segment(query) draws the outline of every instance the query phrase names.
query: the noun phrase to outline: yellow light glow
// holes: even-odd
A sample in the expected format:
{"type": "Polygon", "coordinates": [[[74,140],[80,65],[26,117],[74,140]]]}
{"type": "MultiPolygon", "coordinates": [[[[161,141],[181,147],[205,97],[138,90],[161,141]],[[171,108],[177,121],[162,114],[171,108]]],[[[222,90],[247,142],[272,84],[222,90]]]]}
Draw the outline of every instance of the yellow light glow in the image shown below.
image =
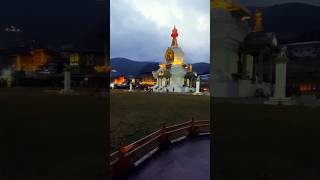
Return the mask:
{"type": "Polygon", "coordinates": [[[141,85],[146,85],[151,86],[156,85],[156,79],[155,79],[151,76],[145,76],[142,80],[142,81],[138,83],[141,85]]]}
{"type": "Polygon", "coordinates": [[[164,62],[163,64],[159,64],[159,66],[161,69],[165,69],[166,68],[166,64],[164,62]]]}
{"type": "Polygon", "coordinates": [[[95,66],[94,68],[96,72],[100,73],[104,72],[108,72],[109,70],[109,68],[106,64],[102,66],[95,66]]]}
{"type": "Polygon", "coordinates": [[[183,64],[183,60],[182,59],[174,58],[174,61],[171,63],[174,65],[182,65],[183,64]]]}
{"type": "Polygon", "coordinates": [[[45,52],[44,49],[31,49],[33,50],[29,53],[31,54],[16,54],[14,64],[12,65],[15,69],[16,70],[22,70],[29,74],[30,73],[32,73],[38,69],[38,67],[48,62],[48,60],[50,57],[50,55],[45,52]]]}
{"type": "Polygon", "coordinates": [[[70,65],[79,65],[79,54],[77,53],[73,53],[70,55],[69,62],[70,60],[70,65]]]}
{"type": "Polygon", "coordinates": [[[142,85],[147,85],[151,86],[152,85],[156,85],[156,82],[153,82],[143,81],[139,83],[142,85]]]}

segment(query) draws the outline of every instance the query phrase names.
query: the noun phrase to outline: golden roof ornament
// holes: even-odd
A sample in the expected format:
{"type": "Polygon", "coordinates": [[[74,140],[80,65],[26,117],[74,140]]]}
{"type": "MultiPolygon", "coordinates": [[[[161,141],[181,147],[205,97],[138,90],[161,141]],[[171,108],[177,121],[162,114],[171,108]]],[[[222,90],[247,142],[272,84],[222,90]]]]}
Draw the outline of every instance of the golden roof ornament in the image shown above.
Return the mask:
{"type": "Polygon", "coordinates": [[[263,23],[262,12],[258,9],[256,9],[255,14],[255,23],[254,27],[253,32],[259,32],[263,31],[263,25],[262,21],[263,23]]]}
{"type": "Polygon", "coordinates": [[[245,21],[251,18],[250,11],[250,10],[240,4],[239,4],[232,0],[210,0],[210,6],[212,9],[221,8],[226,10],[230,12],[235,12],[239,15],[241,16],[241,20],[244,21],[245,21]]]}
{"type": "Polygon", "coordinates": [[[230,8],[232,5],[232,1],[230,0],[211,0],[211,8],[218,8],[218,7],[226,9],[230,8]]]}

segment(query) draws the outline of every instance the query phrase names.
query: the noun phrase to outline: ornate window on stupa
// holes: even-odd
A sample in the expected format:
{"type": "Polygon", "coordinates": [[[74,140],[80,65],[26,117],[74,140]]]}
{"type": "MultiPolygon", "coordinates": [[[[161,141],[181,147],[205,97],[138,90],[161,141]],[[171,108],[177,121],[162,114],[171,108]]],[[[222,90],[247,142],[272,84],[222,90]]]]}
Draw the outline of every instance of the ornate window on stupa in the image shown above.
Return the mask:
{"type": "Polygon", "coordinates": [[[169,65],[170,64],[173,62],[174,58],[174,51],[170,48],[169,47],[166,51],[165,56],[166,61],[169,65]]]}

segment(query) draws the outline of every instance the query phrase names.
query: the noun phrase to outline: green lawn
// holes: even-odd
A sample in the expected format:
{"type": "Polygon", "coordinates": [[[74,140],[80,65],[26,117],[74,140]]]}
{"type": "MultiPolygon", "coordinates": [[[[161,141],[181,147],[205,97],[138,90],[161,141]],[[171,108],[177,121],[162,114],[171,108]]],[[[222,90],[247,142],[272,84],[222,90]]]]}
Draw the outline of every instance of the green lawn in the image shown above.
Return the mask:
{"type": "MultiPolygon", "coordinates": [[[[108,136],[107,121],[108,112],[107,99],[94,95],[94,91],[80,92],[85,95],[67,96],[51,93],[45,93],[45,88],[13,88],[9,89],[1,88],[0,93],[0,133],[1,137],[0,152],[0,180],[13,176],[17,179],[23,178],[28,179],[102,179],[106,176],[107,164],[105,160],[108,145],[106,140],[108,136]]],[[[144,93],[131,93],[118,91],[111,94],[111,145],[114,151],[121,144],[127,144],[160,128],[163,121],[169,125],[187,121],[194,117],[198,119],[210,119],[209,97],[205,96],[158,94],[145,95],[144,93]]]]}
{"type": "Polygon", "coordinates": [[[209,120],[210,116],[210,100],[209,96],[197,96],[173,94],[165,94],[153,93],[148,95],[143,92],[131,92],[115,90],[111,92],[110,98],[111,112],[110,110],[111,146],[111,150],[114,151],[122,145],[126,145],[147,135],[150,133],[159,129],[162,123],[166,123],[167,125],[171,125],[188,121],[193,117],[197,120],[209,120]]]}
{"type": "Polygon", "coordinates": [[[214,142],[215,162],[214,166],[217,179],[222,179],[229,180],[235,179],[242,180],[255,180],[260,179],[263,174],[267,175],[266,180],[281,180],[288,179],[292,180],[311,179],[319,179],[320,175],[320,146],[319,142],[320,136],[320,108],[316,108],[296,106],[271,106],[261,105],[227,104],[219,103],[214,105],[214,142]]]}
{"type": "MultiPolygon", "coordinates": [[[[0,179],[5,179],[13,175],[18,179],[103,179],[106,169],[105,154],[107,146],[107,99],[90,94],[78,96],[66,96],[43,93],[44,89],[18,88],[11,89],[0,89],[0,135],[1,139],[0,150],[0,179]]],[[[320,135],[320,108],[293,106],[275,106],[216,103],[214,107],[214,152],[215,164],[213,164],[215,175],[220,179],[228,180],[234,179],[257,180],[264,174],[268,174],[266,180],[300,179],[320,179],[320,147],[319,143],[320,135]]],[[[119,91],[113,91],[110,98],[111,104],[110,124],[111,128],[111,147],[113,151],[123,144],[128,144],[158,129],[164,121],[169,125],[187,121],[194,117],[198,119],[210,119],[210,102],[208,96],[200,96],[161,94],[146,94],[137,92],[131,93],[119,91]]]]}
{"type": "Polygon", "coordinates": [[[106,129],[107,125],[107,104],[106,98],[98,97],[90,95],[72,96],[66,96],[55,94],[51,94],[43,93],[45,89],[31,88],[13,88],[11,89],[0,89],[0,130],[1,136],[0,153],[0,179],[6,179],[12,176],[17,177],[13,179],[103,179],[106,175],[106,169],[107,165],[104,158],[107,146],[106,141],[107,133],[106,129]]]}

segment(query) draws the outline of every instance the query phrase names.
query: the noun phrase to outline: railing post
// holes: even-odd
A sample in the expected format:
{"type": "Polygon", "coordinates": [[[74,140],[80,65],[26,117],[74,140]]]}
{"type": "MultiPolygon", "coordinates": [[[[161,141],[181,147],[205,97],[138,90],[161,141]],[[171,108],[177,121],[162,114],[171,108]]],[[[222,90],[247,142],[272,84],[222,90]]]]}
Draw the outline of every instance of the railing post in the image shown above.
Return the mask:
{"type": "Polygon", "coordinates": [[[159,148],[162,149],[163,149],[167,148],[170,143],[168,137],[168,135],[166,133],[166,125],[167,124],[163,123],[161,129],[160,144],[159,148]]]}
{"type": "Polygon", "coordinates": [[[197,134],[197,127],[195,125],[194,117],[192,117],[191,124],[189,129],[188,136],[190,138],[195,137],[197,134]]]}
{"type": "Polygon", "coordinates": [[[128,174],[133,167],[132,161],[131,157],[126,156],[127,150],[127,148],[123,146],[121,148],[120,146],[118,153],[119,151],[119,155],[118,157],[119,159],[115,167],[116,168],[114,172],[116,173],[112,175],[115,177],[118,178],[126,178],[128,174]]]}

